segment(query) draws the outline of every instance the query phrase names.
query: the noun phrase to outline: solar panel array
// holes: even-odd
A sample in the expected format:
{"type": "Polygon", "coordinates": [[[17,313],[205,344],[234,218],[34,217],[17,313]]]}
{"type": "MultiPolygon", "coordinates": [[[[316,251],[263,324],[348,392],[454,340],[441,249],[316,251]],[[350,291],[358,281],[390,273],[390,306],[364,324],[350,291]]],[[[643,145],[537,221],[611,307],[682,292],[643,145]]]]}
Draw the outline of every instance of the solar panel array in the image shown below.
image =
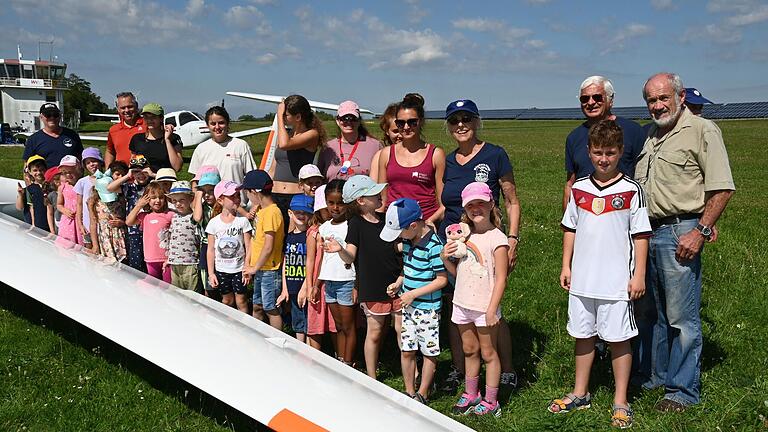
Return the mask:
{"type": "MultiPolygon", "coordinates": [[[[501,109],[481,110],[481,116],[486,119],[546,120],[580,120],[584,118],[580,108],[551,108],[545,109],[531,108],[529,109],[501,109]]],[[[748,103],[710,104],[704,105],[702,114],[704,118],[715,119],[733,119],[768,118],[768,102],[750,102],[748,103]]],[[[616,107],[612,109],[613,113],[621,117],[640,120],[649,119],[648,108],[643,106],[635,107],[616,107]]],[[[444,119],[444,111],[426,111],[425,114],[427,119],[444,119]]]]}

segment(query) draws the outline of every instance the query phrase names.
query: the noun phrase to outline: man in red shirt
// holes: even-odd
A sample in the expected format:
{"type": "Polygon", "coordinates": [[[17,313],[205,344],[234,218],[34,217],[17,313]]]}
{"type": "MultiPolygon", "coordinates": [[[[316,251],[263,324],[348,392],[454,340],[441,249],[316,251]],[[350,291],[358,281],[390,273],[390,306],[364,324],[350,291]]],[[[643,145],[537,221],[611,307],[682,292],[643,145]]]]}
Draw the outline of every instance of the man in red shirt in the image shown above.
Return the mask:
{"type": "Polygon", "coordinates": [[[116,95],[116,105],[120,121],[111,127],[108,134],[107,145],[105,156],[105,165],[108,166],[115,160],[121,160],[130,165],[131,154],[129,148],[129,144],[133,135],[139,133],[145,133],[144,119],[139,115],[138,103],[134,95],[130,92],[122,92],[116,95]]]}

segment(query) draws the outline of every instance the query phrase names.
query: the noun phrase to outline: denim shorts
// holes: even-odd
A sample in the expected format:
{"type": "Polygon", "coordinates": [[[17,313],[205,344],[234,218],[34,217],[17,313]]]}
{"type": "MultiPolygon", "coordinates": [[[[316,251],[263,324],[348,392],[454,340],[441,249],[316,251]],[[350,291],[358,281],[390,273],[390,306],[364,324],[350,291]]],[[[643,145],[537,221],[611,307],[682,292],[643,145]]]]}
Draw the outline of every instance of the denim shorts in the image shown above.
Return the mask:
{"type": "Polygon", "coordinates": [[[355,280],[349,281],[325,281],[325,300],[327,304],[336,303],[343,306],[351,306],[355,303],[352,300],[352,292],[355,285],[355,280]]]}
{"type": "Polygon", "coordinates": [[[307,329],[307,311],[306,304],[304,308],[298,306],[298,293],[294,294],[289,293],[291,321],[292,330],[296,333],[306,333],[307,329]]]}
{"type": "Polygon", "coordinates": [[[282,283],[282,278],[279,270],[262,270],[255,273],[254,278],[254,283],[253,304],[261,305],[265,311],[277,310],[276,301],[278,296],[280,295],[282,283]]]}

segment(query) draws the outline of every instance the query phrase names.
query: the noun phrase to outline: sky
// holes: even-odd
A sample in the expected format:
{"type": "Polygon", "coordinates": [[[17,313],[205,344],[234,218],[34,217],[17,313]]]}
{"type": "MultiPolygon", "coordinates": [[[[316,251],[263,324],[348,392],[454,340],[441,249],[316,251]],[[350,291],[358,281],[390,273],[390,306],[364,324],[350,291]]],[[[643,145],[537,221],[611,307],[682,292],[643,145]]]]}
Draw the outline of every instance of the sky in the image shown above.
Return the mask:
{"type": "MultiPolygon", "coordinates": [[[[687,87],[695,87],[714,102],[768,101],[768,0],[679,0],[591,1],[549,0],[471,1],[393,0],[389,1],[173,0],[163,2],[143,0],[4,0],[0,13],[0,57],[16,58],[19,43],[24,59],[36,59],[39,41],[54,41],[53,54],[75,74],[91,82],[93,91],[111,106],[118,91],[134,91],[141,104],[152,101],[162,103],[168,111],[184,108],[200,112],[224,99],[232,116],[273,112],[275,106],[224,95],[228,90],[281,95],[299,93],[310,99],[333,103],[350,99],[377,113],[412,90],[425,96],[427,109],[441,110],[454,99],[472,98],[482,109],[576,107],[580,82],[589,75],[605,75],[613,81],[616,92],[615,106],[642,106],[642,85],[651,74],[662,71],[678,72],[687,87]]],[[[42,58],[49,57],[48,45],[43,45],[42,58]]]]}

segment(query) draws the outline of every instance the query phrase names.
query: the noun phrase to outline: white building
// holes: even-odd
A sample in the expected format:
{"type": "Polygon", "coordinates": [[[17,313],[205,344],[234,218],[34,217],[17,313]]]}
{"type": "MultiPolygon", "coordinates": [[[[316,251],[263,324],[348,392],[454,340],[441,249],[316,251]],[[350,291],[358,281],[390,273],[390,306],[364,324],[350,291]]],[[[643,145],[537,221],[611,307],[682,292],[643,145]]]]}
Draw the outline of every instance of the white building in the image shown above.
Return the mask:
{"type": "Polygon", "coordinates": [[[21,132],[34,132],[40,129],[39,110],[42,103],[51,102],[57,104],[63,113],[64,92],[68,88],[65,80],[66,64],[37,60],[0,59],[0,123],[9,123],[12,128],[19,128],[21,132]]]}

